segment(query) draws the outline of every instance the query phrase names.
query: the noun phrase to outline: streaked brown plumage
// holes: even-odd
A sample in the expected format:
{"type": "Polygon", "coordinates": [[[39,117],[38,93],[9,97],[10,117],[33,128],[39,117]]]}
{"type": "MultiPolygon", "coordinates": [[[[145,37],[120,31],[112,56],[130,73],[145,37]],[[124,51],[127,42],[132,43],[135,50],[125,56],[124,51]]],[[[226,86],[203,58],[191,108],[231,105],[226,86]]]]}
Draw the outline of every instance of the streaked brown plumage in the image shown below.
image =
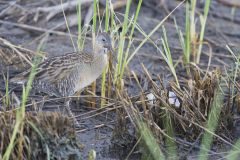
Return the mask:
{"type": "Polygon", "coordinates": [[[14,45],[8,41],[2,38],[0,38],[0,66],[1,66],[0,70],[3,70],[7,68],[8,67],[12,67],[15,69],[20,71],[28,68],[31,67],[33,58],[38,55],[38,56],[42,56],[44,58],[46,57],[46,53],[37,53],[27,49],[17,46],[14,45]]]}
{"type": "MultiPolygon", "coordinates": [[[[88,54],[85,52],[74,53],[70,53],[56,57],[50,58],[40,64],[37,69],[36,73],[35,78],[32,85],[34,89],[52,95],[59,97],[71,96],[71,95],[87,86],[97,79],[101,74],[103,70],[106,66],[108,62],[108,57],[107,53],[112,49],[110,36],[106,33],[101,33],[97,36],[96,40],[93,53],[92,54],[88,54]]],[[[19,83],[25,83],[30,73],[30,70],[26,70],[28,71],[22,73],[9,81],[19,83]]]]}

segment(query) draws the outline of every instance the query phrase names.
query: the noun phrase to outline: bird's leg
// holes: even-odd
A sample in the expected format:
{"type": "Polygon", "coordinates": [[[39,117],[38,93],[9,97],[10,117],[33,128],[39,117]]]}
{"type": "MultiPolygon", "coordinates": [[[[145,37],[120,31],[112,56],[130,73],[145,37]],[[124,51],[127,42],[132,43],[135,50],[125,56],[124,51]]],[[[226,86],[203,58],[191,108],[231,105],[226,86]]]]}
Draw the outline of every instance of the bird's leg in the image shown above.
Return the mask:
{"type": "Polygon", "coordinates": [[[66,98],[65,100],[65,104],[64,104],[67,110],[69,116],[74,119],[74,121],[77,127],[80,127],[80,125],[75,117],[75,116],[71,110],[70,106],[71,98],[66,98]]]}
{"type": "Polygon", "coordinates": [[[44,96],[43,97],[42,102],[40,104],[39,110],[41,110],[42,111],[44,107],[45,101],[45,100],[50,98],[48,97],[50,96],[46,95],[44,96]]]}

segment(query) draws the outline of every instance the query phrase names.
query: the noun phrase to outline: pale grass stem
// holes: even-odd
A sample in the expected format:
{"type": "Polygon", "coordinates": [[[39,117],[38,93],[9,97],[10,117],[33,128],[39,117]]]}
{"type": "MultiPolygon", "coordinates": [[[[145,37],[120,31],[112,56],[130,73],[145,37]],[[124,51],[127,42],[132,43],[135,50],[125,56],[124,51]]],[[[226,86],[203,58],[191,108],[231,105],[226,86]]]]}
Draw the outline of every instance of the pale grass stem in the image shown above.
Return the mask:
{"type": "MultiPolygon", "coordinates": [[[[94,49],[95,45],[94,47],[95,43],[95,42],[97,27],[97,15],[98,1],[96,0],[94,0],[93,9],[93,25],[92,30],[93,28],[92,33],[92,43],[94,49]]],[[[92,83],[91,88],[91,92],[93,93],[93,97],[96,93],[96,81],[92,83]]],[[[91,98],[91,102],[90,104],[94,109],[96,106],[95,99],[93,98],[91,98]]]]}
{"type": "MultiPolygon", "coordinates": [[[[109,64],[104,70],[102,74],[101,90],[101,97],[104,97],[101,100],[101,107],[103,107],[105,105],[106,101],[105,96],[106,98],[106,78],[107,70],[109,70],[109,64]]],[[[109,2],[110,1],[106,0],[105,15],[105,31],[108,32],[109,28],[109,2]]],[[[110,87],[109,85],[111,85],[109,82],[108,85],[108,87],[110,87]]],[[[110,81],[110,76],[109,79],[110,81]]]]}
{"type": "Polygon", "coordinates": [[[3,99],[4,104],[8,107],[10,106],[10,102],[9,91],[9,72],[8,70],[7,75],[6,77],[3,73],[3,76],[5,84],[5,97],[3,99]]]}

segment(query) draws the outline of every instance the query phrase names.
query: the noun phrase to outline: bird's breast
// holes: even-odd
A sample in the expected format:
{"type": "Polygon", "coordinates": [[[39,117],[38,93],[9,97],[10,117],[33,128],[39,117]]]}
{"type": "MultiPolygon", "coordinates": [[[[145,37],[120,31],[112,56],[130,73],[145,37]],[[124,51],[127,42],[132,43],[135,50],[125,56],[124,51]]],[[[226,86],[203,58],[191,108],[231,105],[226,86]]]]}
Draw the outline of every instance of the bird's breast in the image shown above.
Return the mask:
{"type": "Polygon", "coordinates": [[[104,55],[103,56],[92,63],[90,64],[83,64],[81,71],[82,73],[79,74],[79,79],[78,83],[75,88],[76,91],[82,90],[84,88],[89,85],[93,82],[102,74],[103,70],[107,65],[108,63],[108,59],[107,55],[108,54],[104,55]]]}

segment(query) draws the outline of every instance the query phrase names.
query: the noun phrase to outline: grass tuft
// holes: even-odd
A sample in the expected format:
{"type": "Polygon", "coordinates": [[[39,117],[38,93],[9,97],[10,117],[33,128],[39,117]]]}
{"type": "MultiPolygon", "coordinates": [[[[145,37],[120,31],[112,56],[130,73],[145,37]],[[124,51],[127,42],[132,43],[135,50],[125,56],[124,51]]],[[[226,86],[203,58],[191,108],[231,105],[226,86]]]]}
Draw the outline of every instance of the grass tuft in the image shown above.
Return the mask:
{"type": "MultiPolygon", "coordinates": [[[[4,154],[2,159],[5,160],[9,160],[10,156],[15,145],[16,137],[17,139],[17,134],[21,134],[19,135],[23,136],[23,131],[25,115],[26,105],[27,100],[30,92],[32,88],[32,84],[34,77],[36,73],[37,65],[40,63],[41,57],[36,56],[34,59],[34,63],[33,63],[32,67],[26,87],[24,86],[23,85],[22,99],[22,103],[20,108],[16,109],[16,120],[12,135],[10,141],[10,142],[4,154]]],[[[40,49],[42,48],[44,43],[46,39],[44,38],[38,47],[37,52],[40,53],[40,49]]],[[[21,143],[19,143],[20,148],[21,150],[22,143],[22,141],[20,141],[21,143]]],[[[22,137],[19,139],[22,140],[24,138],[22,137]]]]}

